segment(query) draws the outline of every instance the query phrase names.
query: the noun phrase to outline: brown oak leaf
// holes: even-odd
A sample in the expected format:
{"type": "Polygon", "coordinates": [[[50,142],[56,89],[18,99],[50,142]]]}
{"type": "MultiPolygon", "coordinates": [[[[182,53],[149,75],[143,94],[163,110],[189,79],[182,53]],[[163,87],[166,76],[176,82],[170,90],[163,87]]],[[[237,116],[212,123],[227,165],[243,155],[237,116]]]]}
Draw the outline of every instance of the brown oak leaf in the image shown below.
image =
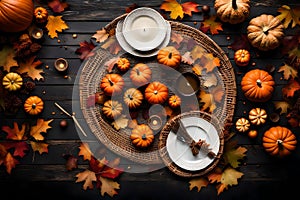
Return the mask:
{"type": "Polygon", "coordinates": [[[84,182],[83,187],[84,190],[87,190],[89,187],[89,189],[93,189],[94,188],[93,181],[97,181],[97,179],[95,174],[96,173],[91,171],[87,169],[86,170],[77,174],[76,175],[77,178],[76,183],[80,182],[84,182]]]}
{"type": "Polygon", "coordinates": [[[36,68],[43,64],[40,60],[37,60],[35,61],[36,56],[32,56],[25,61],[20,62],[20,67],[16,70],[21,74],[25,74],[29,76],[32,80],[36,80],[39,81],[44,79],[45,78],[41,75],[44,73],[43,69],[36,68]]]}
{"type": "Polygon", "coordinates": [[[101,190],[101,195],[104,196],[106,192],[106,194],[107,194],[111,197],[115,196],[114,195],[118,194],[116,190],[116,189],[120,189],[120,185],[116,182],[111,179],[105,178],[100,176],[99,179],[101,183],[100,192],[101,190]]]}
{"type": "Polygon", "coordinates": [[[48,21],[46,25],[46,29],[48,30],[48,35],[53,39],[58,37],[58,32],[62,32],[62,31],[67,29],[69,28],[65,21],[62,18],[62,16],[54,16],[50,15],[48,18],[48,21]]]}
{"type": "Polygon", "coordinates": [[[53,127],[49,126],[49,125],[53,120],[53,119],[46,121],[43,119],[37,119],[37,121],[36,125],[32,126],[30,130],[30,134],[34,139],[39,141],[40,140],[44,140],[44,135],[43,137],[42,133],[47,133],[47,130],[51,128],[53,127]]]}
{"type": "Polygon", "coordinates": [[[97,34],[95,34],[91,37],[96,39],[97,40],[95,41],[100,43],[105,41],[109,36],[109,35],[103,27],[101,30],[97,30],[96,33],[97,34]]]}

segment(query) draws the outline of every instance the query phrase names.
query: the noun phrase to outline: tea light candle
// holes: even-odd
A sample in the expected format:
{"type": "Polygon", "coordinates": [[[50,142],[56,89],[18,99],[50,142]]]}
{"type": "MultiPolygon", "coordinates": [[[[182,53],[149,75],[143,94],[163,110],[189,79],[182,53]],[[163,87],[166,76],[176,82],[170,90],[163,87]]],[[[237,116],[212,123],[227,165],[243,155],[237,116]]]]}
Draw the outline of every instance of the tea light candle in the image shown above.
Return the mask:
{"type": "Polygon", "coordinates": [[[66,71],[68,67],[68,63],[66,59],[62,58],[58,58],[55,62],[54,65],[57,70],[61,72],[62,72],[66,71]]]}
{"type": "Polygon", "coordinates": [[[183,73],[176,81],[176,87],[179,93],[183,95],[184,96],[190,96],[194,94],[199,90],[200,86],[200,79],[195,74],[190,72],[185,72],[187,73],[183,73]]]}
{"type": "Polygon", "coordinates": [[[159,130],[162,126],[162,119],[157,115],[153,115],[149,117],[148,124],[151,129],[157,131],[155,130],[159,130]]]}
{"type": "Polygon", "coordinates": [[[39,28],[36,28],[32,30],[31,36],[35,39],[37,39],[37,40],[42,38],[43,36],[43,30],[39,28]]]}

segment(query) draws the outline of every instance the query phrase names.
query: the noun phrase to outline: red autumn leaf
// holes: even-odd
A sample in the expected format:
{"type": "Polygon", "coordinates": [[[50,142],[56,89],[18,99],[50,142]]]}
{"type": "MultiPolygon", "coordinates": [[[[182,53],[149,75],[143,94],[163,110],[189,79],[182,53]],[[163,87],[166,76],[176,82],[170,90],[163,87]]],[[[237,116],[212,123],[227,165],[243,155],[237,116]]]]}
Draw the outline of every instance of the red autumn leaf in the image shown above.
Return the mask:
{"type": "Polygon", "coordinates": [[[234,41],[230,46],[232,50],[236,51],[240,49],[243,49],[250,50],[250,44],[248,40],[247,35],[243,34],[242,35],[236,36],[234,39],[234,41]]]}
{"type": "Polygon", "coordinates": [[[99,160],[92,156],[90,160],[89,164],[91,171],[95,172],[97,174],[101,172],[108,163],[108,162],[109,161],[104,158],[100,160],[99,160]]]}
{"type": "Polygon", "coordinates": [[[11,174],[12,169],[15,168],[16,165],[19,164],[19,161],[13,157],[10,153],[7,153],[7,154],[4,160],[4,165],[6,166],[6,170],[8,174],[11,174]]]}
{"type": "Polygon", "coordinates": [[[115,65],[119,59],[121,57],[115,57],[113,58],[112,58],[104,63],[104,66],[108,67],[107,68],[107,70],[109,73],[112,72],[113,69],[115,65]]]}
{"type": "Polygon", "coordinates": [[[210,18],[204,20],[204,22],[202,22],[200,29],[202,32],[207,33],[208,29],[212,35],[218,34],[220,33],[218,32],[223,30],[222,25],[222,23],[216,21],[217,18],[216,15],[213,15],[209,17],[210,18]]]}
{"type": "Polygon", "coordinates": [[[186,2],[182,4],[181,5],[184,13],[190,16],[192,16],[192,12],[200,12],[200,10],[198,8],[199,4],[198,4],[194,2],[186,2]]]}
{"type": "Polygon", "coordinates": [[[80,55],[79,59],[84,60],[94,55],[94,52],[91,51],[95,48],[95,45],[91,42],[93,41],[89,42],[85,41],[78,44],[81,46],[77,49],[76,49],[75,53],[80,55]]]}
{"type": "Polygon", "coordinates": [[[118,166],[120,162],[120,158],[117,158],[115,159],[111,162],[108,163],[103,170],[100,175],[100,176],[108,178],[113,179],[119,176],[123,171],[124,170],[118,167],[118,166]]]}
{"type": "Polygon", "coordinates": [[[125,12],[128,13],[132,11],[137,8],[138,8],[138,5],[135,3],[133,3],[133,4],[127,7],[126,6],[125,12]]]}
{"type": "Polygon", "coordinates": [[[65,9],[69,7],[68,3],[64,2],[63,2],[60,0],[51,0],[53,1],[48,1],[48,5],[54,13],[60,13],[64,11],[65,9]]]}
{"type": "Polygon", "coordinates": [[[121,49],[122,51],[122,49],[115,37],[110,37],[101,47],[105,49],[108,49],[111,54],[118,54],[121,49]]]}
{"type": "Polygon", "coordinates": [[[299,43],[300,35],[294,35],[292,36],[286,36],[282,39],[281,52],[281,53],[285,55],[288,54],[289,54],[289,52],[293,49],[297,48],[299,43]]]}
{"type": "Polygon", "coordinates": [[[73,169],[77,169],[78,167],[78,163],[77,165],[78,158],[72,155],[68,154],[64,155],[63,154],[63,158],[66,159],[66,163],[65,166],[67,170],[68,171],[72,171],[73,169]]]}
{"type": "Polygon", "coordinates": [[[18,125],[15,121],[13,124],[13,126],[15,127],[11,128],[8,126],[3,126],[2,129],[3,131],[7,133],[6,139],[7,137],[7,139],[16,140],[26,140],[26,136],[24,136],[25,132],[26,125],[24,124],[23,123],[20,130],[18,126],[18,125]]]}
{"type": "Polygon", "coordinates": [[[282,90],[283,96],[287,98],[292,97],[293,97],[295,92],[299,90],[300,90],[300,85],[298,81],[294,79],[291,79],[288,84],[283,87],[282,90]]]}
{"type": "Polygon", "coordinates": [[[12,149],[14,149],[13,156],[17,157],[15,156],[21,157],[21,158],[25,156],[29,149],[29,147],[27,143],[25,142],[27,141],[20,141],[16,142],[7,142],[1,143],[7,150],[12,149]]]}

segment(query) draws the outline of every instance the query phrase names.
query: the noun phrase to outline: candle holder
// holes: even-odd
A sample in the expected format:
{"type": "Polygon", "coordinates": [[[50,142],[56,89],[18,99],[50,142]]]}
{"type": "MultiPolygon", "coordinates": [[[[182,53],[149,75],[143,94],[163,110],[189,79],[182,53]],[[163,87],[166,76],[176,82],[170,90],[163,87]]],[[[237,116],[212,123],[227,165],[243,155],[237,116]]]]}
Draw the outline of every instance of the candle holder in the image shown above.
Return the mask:
{"type": "Polygon", "coordinates": [[[195,74],[191,72],[183,72],[182,75],[177,78],[176,83],[176,90],[183,96],[191,96],[197,93],[200,89],[200,85],[201,85],[199,77],[195,74]]]}
{"type": "Polygon", "coordinates": [[[35,39],[38,40],[42,39],[43,35],[43,30],[40,28],[34,27],[36,28],[33,28],[31,32],[31,36],[35,39]]]}
{"type": "Polygon", "coordinates": [[[150,116],[148,120],[148,124],[151,129],[155,131],[157,131],[161,129],[163,124],[162,121],[161,117],[157,115],[154,115],[150,116]]]}
{"type": "Polygon", "coordinates": [[[55,62],[54,65],[57,71],[58,70],[60,72],[65,72],[68,68],[68,63],[66,59],[62,58],[58,58],[55,62]]]}

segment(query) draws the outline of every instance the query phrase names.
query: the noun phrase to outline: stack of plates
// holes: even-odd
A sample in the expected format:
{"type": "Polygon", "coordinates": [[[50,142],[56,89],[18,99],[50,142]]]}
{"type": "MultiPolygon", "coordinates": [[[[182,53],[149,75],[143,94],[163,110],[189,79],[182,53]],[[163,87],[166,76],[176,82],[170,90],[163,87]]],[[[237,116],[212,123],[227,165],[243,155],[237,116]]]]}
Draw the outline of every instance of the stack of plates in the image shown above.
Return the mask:
{"type": "Polygon", "coordinates": [[[134,10],[127,15],[124,20],[120,20],[117,25],[116,30],[116,37],[121,47],[126,51],[131,54],[135,56],[142,57],[150,57],[156,55],[160,49],[168,45],[170,39],[171,33],[171,28],[170,23],[163,18],[160,13],[153,9],[145,7],[143,7],[134,10]]]}

